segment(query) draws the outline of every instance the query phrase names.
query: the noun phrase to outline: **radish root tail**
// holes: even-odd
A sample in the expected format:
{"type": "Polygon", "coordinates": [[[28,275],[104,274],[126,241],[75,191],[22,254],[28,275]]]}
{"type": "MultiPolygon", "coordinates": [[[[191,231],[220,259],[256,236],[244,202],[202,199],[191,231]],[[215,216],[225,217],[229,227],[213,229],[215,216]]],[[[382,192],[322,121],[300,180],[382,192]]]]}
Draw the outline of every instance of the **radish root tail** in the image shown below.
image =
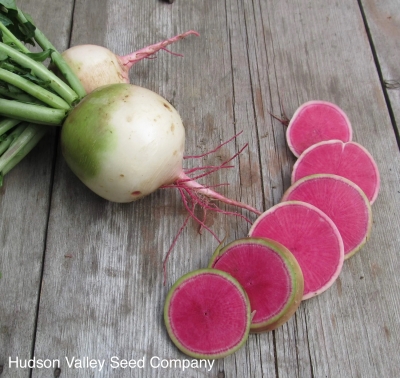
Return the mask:
{"type": "MultiPolygon", "coordinates": [[[[206,186],[199,184],[196,180],[206,176],[221,169],[230,168],[233,166],[227,165],[242,152],[248,145],[247,143],[242,149],[229,159],[225,161],[219,166],[206,166],[188,169],[182,172],[173,184],[164,185],[160,188],[177,188],[180,194],[185,208],[188,214],[182,226],[175,237],[172,244],[167,253],[164,259],[163,264],[164,286],[165,286],[167,277],[166,269],[167,265],[167,261],[179,237],[182,233],[190,218],[194,219],[200,226],[199,230],[200,234],[203,228],[212,234],[219,244],[222,243],[217,236],[206,224],[207,211],[211,211],[222,214],[240,217],[250,224],[252,223],[246,216],[234,211],[227,211],[222,209],[215,204],[212,200],[217,200],[224,203],[248,210],[258,216],[262,213],[258,210],[244,203],[232,200],[218,193],[211,189],[213,186],[206,186]],[[196,207],[200,207],[203,211],[201,220],[196,214],[196,207]],[[191,177],[187,176],[198,171],[206,171],[191,177]]],[[[215,149],[202,155],[190,156],[190,158],[200,158],[216,151],[224,145],[237,137],[241,132],[222,144],[215,149]]],[[[220,184],[215,186],[226,185],[228,184],[220,184]]]]}
{"type": "Polygon", "coordinates": [[[190,35],[194,35],[199,36],[199,33],[193,30],[190,30],[186,32],[175,36],[166,40],[148,46],[132,53],[124,56],[120,56],[120,61],[127,71],[136,63],[143,59],[151,57],[152,55],[161,50],[164,50],[174,55],[181,56],[181,54],[177,54],[170,51],[165,47],[172,44],[190,35]]]}

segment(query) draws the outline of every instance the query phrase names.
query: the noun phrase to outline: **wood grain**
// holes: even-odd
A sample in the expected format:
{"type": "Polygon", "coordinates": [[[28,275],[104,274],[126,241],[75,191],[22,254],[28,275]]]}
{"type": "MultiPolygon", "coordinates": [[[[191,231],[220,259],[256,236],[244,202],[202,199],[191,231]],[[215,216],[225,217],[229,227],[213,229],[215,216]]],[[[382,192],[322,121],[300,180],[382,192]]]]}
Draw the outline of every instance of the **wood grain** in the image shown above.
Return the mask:
{"type": "Polygon", "coordinates": [[[364,13],[374,49],[378,60],[378,68],[381,74],[383,83],[393,114],[393,122],[398,134],[400,127],[400,68],[398,63],[400,58],[400,10],[398,2],[387,0],[382,2],[371,0],[362,0],[361,5],[364,13]]]}
{"type": "MultiPolygon", "coordinates": [[[[17,174],[1,197],[2,240],[7,251],[0,266],[8,274],[4,291],[7,305],[0,304],[13,333],[0,344],[0,359],[12,355],[29,356],[35,334],[34,354],[37,358],[60,359],[61,377],[301,377],[395,377],[400,367],[396,353],[400,341],[399,318],[400,307],[398,246],[400,242],[400,154],[360,8],[356,0],[331,3],[325,1],[253,0],[151,2],[75,0],[71,45],[90,43],[103,45],[121,55],[189,29],[196,29],[202,36],[188,38],[171,47],[173,51],[184,54],[183,59],[161,51],[156,58],[138,63],[131,72],[131,81],[160,93],[178,109],[186,128],[188,155],[207,152],[243,129],[238,138],[212,155],[198,160],[185,160],[185,167],[218,164],[232,156],[247,142],[249,147],[234,161],[235,168],[222,170],[203,180],[206,184],[230,183],[217,189],[224,194],[264,210],[278,202],[290,183],[290,173],[294,160],[285,143],[285,127],[269,114],[291,116],[301,103],[313,99],[331,100],[344,109],[352,122],[355,140],[365,146],[376,159],[382,179],[380,195],[373,206],[374,223],[369,241],[361,251],[346,262],[342,273],[332,288],[320,296],[302,303],[294,317],[276,331],[261,335],[251,335],[245,346],[235,354],[214,363],[212,370],[191,368],[187,370],[152,368],[149,363],[153,356],[168,360],[188,358],[174,347],[165,330],[162,314],[165,297],[173,282],[187,272],[206,266],[219,241],[191,221],[179,239],[167,264],[167,285],[163,286],[162,260],[187,215],[176,191],[160,190],[136,203],[126,204],[109,203],[93,194],[72,174],[59,152],[56,160],[54,182],[51,176],[51,151],[41,150],[35,158],[35,166],[48,167],[44,178],[31,177],[29,190],[45,187],[45,197],[34,209],[31,194],[17,174]],[[107,361],[102,370],[68,367],[65,357],[103,359],[107,361]],[[7,240],[20,234],[25,231],[19,248],[29,254],[28,246],[39,245],[31,261],[9,260],[17,245],[7,240]],[[128,359],[147,359],[144,369],[113,369],[108,363],[113,356],[128,359]],[[36,332],[34,326],[43,250],[45,258],[36,332]],[[12,214],[17,218],[15,232],[4,220],[12,214]],[[16,310],[23,305],[27,315],[22,319],[16,310]],[[12,213],[16,204],[20,215],[12,213]]],[[[246,236],[249,226],[242,218],[208,214],[207,224],[221,240],[227,234],[227,241],[246,236]]],[[[66,9],[59,21],[67,32],[70,20],[71,2],[32,0],[27,3],[39,19],[42,9],[66,9]]],[[[41,18],[60,48],[64,48],[67,37],[41,18]]],[[[53,376],[49,369],[33,369],[32,378],[53,376]]],[[[396,43],[387,35],[375,42],[375,46],[396,43]]],[[[2,374],[9,377],[30,375],[25,369],[2,374]]],[[[366,19],[380,31],[381,27],[366,10],[366,19]]],[[[381,52],[380,60],[389,62],[381,52]]],[[[253,221],[255,216],[242,212],[253,221]]],[[[396,66],[386,70],[394,74],[396,66]]]]}
{"type": "MultiPolygon", "coordinates": [[[[397,362],[390,359],[388,351],[397,343],[391,331],[398,332],[398,324],[393,313],[397,311],[397,302],[392,302],[399,282],[396,273],[399,263],[392,240],[397,245],[400,236],[395,230],[400,221],[393,209],[399,208],[398,184],[399,180],[399,153],[371,51],[361,15],[357,10],[357,3],[342,2],[329,5],[318,2],[306,2],[291,3],[282,2],[273,4],[259,2],[264,5],[261,12],[268,21],[270,36],[267,55],[274,57],[275,73],[278,90],[282,95],[282,103],[289,118],[301,103],[313,99],[321,99],[334,102],[344,109],[352,122],[354,133],[354,140],[367,147],[377,161],[382,178],[380,197],[373,207],[374,226],[368,243],[359,254],[347,261],[339,280],[329,292],[304,304],[294,319],[293,330],[296,346],[283,348],[287,336],[282,329],[277,331],[278,356],[277,360],[279,377],[306,376],[327,377],[346,376],[363,377],[390,376],[392,371],[398,368],[397,362]],[[385,327],[391,330],[389,339],[384,332],[385,327]],[[357,55],[350,54],[357,45],[357,55]]],[[[273,111],[279,114],[280,107],[273,111]]],[[[256,23],[247,22],[248,26],[256,23]]]]}
{"type": "MultiPolygon", "coordinates": [[[[46,234],[52,182],[52,171],[55,149],[55,129],[46,136],[27,158],[5,177],[3,186],[0,190],[0,324],[0,365],[3,371],[1,376],[18,377],[29,377],[29,370],[21,369],[9,371],[8,366],[9,358],[31,359],[36,324],[37,308],[46,239],[46,234]]],[[[61,49],[65,49],[68,43],[70,22],[72,11],[72,1],[62,2],[25,0],[17,3],[37,21],[43,31],[52,38],[54,45],[61,49]]]]}

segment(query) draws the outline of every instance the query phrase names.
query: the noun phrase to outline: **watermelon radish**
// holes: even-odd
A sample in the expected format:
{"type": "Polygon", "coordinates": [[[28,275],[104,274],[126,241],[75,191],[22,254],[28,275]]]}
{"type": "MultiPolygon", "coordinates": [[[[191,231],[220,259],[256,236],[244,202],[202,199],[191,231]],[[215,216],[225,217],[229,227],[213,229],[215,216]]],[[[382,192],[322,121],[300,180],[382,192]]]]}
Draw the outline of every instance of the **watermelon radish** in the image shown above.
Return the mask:
{"type": "Polygon", "coordinates": [[[371,204],[374,202],[378,194],[380,183],[379,172],[376,164],[372,156],[364,147],[357,143],[353,142],[343,142],[339,140],[332,140],[318,143],[306,149],[295,163],[292,174],[292,184],[303,177],[320,173],[335,174],[347,178],[359,186],[365,193],[371,204]]]}
{"type": "Polygon", "coordinates": [[[287,248],[273,240],[261,238],[245,238],[239,239],[216,251],[211,259],[209,267],[229,273],[242,285],[250,300],[251,309],[255,314],[252,320],[250,332],[260,332],[272,330],[283,324],[294,314],[301,302],[303,296],[304,282],[302,271],[294,256],[287,248]]]}
{"type": "Polygon", "coordinates": [[[330,174],[318,174],[304,177],[292,185],[283,196],[282,201],[291,201],[295,200],[307,202],[317,207],[330,217],[337,227],[343,239],[344,247],[345,259],[348,258],[358,251],[365,243],[369,235],[372,223],[372,217],[370,204],[368,199],[362,190],[355,184],[346,178],[330,174]]]}
{"type": "Polygon", "coordinates": [[[302,270],[304,278],[304,292],[303,299],[308,299],[322,293],[332,285],[341,271],[343,265],[344,255],[343,241],[336,226],[328,216],[313,205],[298,201],[288,201],[276,205],[265,212],[258,218],[249,231],[249,237],[266,237],[277,241],[290,250],[297,260],[302,270]]]}
{"type": "Polygon", "coordinates": [[[298,157],[305,150],[313,144],[323,141],[337,139],[346,142],[351,141],[352,137],[352,129],[351,124],[347,116],[337,105],[324,101],[309,101],[300,106],[296,111],[289,123],[286,134],[288,146],[295,156],[298,157]]]}
{"type": "Polygon", "coordinates": [[[164,311],[164,318],[168,333],[175,345],[184,353],[195,358],[208,359],[215,359],[224,357],[231,354],[240,348],[247,340],[250,328],[251,318],[250,305],[247,295],[236,279],[224,272],[213,269],[201,269],[189,273],[179,279],[172,287],[167,296],[164,311]]]}

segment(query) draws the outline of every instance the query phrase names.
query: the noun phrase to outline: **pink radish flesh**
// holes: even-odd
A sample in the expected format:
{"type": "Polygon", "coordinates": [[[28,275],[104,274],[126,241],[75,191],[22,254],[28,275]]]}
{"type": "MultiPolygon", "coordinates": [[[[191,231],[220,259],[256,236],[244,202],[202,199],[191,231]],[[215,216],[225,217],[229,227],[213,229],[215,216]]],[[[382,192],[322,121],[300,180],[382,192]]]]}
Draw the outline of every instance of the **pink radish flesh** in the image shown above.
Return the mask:
{"type": "Polygon", "coordinates": [[[329,217],[316,207],[303,202],[292,201],[278,204],[263,213],[252,226],[249,233],[250,237],[265,237],[277,241],[290,250],[297,260],[302,270],[304,278],[304,299],[310,298],[321,293],[331,286],[341,271],[344,258],[344,251],[342,239],[337,228],[329,217]]]}
{"type": "Polygon", "coordinates": [[[343,142],[339,140],[319,142],[305,150],[294,165],[292,176],[292,184],[305,176],[321,173],[334,174],[347,178],[359,186],[364,192],[372,205],[378,194],[380,183],[379,171],[373,158],[365,148],[354,142],[343,142]]]}
{"type": "Polygon", "coordinates": [[[220,358],[232,353],[242,345],[247,338],[250,327],[251,314],[247,296],[236,280],[226,273],[211,269],[203,269],[189,273],[176,282],[168,294],[165,306],[164,317],[169,335],[178,348],[187,354],[199,358],[220,358]]]}
{"type": "Polygon", "coordinates": [[[348,258],[358,251],[368,238],[372,222],[371,209],[368,199],[359,187],[348,179],[336,175],[322,174],[304,177],[291,186],[284,195],[282,201],[292,201],[294,200],[307,202],[317,207],[330,217],[337,227],[342,237],[344,245],[345,258],[348,258]]]}
{"type": "Polygon", "coordinates": [[[350,121],[344,112],[337,105],[324,101],[311,101],[305,103],[298,108],[290,121],[287,131],[287,143],[293,154],[297,157],[306,149],[312,145],[321,141],[337,139],[346,142],[352,140],[352,130],[350,121]]]}
{"type": "Polygon", "coordinates": [[[303,295],[304,282],[301,270],[296,260],[287,248],[274,241],[262,238],[246,238],[234,241],[223,248],[211,262],[210,267],[227,272],[237,279],[245,290],[250,300],[251,309],[255,314],[252,320],[251,332],[257,332],[275,329],[288,320],[298,307],[303,295]]]}

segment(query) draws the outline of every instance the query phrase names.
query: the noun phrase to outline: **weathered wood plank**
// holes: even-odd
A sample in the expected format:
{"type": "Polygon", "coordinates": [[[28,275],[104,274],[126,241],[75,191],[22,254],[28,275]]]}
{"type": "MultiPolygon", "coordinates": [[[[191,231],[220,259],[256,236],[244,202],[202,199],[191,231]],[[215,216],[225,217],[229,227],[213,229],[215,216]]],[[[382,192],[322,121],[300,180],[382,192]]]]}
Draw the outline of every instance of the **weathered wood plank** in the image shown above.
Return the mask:
{"type": "MultiPolygon", "coordinates": [[[[113,355],[122,358],[147,358],[145,375],[152,376],[185,376],[188,374],[173,368],[170,372],[149,367],[149,361],[152,356],[163,358],[184,358],[171,343],[163,326],[162,309],[167,290],[178,277],[192,269],[204,267],[218,243],[206,231],[200,236],[196,225],[192,222],[179,240],[168,265],[168,280],[166,288],[162,284],[162,259],[187,215],[174,191],[160,191],[138,203],[123,205],[107,203],[89,192],[71,173],[60,158],[57,169],[50,220],[47,253],[53,257],[46,261],[36,347],[38,358],[90,357],[109,360],[113,355]]],[[[203,5],[187,2],[147,4],[122,1],[117,4],[103,0],[94,10],[89,1],[81,1],[76,3],[72,44],[93,43],[104,45],[121,54],[194,27],[203,37],[182,41],[171,49],[186,54],[183,59],[163,53],[155,60],[146,61],[137,65],[132,75],[135,82],[158,92],[177,106],[187,128],[187,154],[208,151],[235,134],[234,105],[232,101],[232,85],[231,62],[228,46],[228,37],[224,27],[221,40],[215,40],[210,25],[217,29],[225,11],[223,4],[203,5]],[[216,43],[222,48],[212,50],[206,40],[216,43]],[[199,63],[197,51],[205,51],[204,57],[199,63]],[[99,34],[91,32],[86,25],[93,25],[99,34]],[[209,24],[203,24],[204,11],[208,16],[209,24]]],[[[231,182],[231,188],[223,191],[234,198],[249,201],[249,193],[254,192],[255,205],[260,207],[262,196],[249,182],[247,192],[238,192],[240,178],[236,169],[231,172],[225,171],[210,177],[208,183],[231,182]]],[[[215,216],[208,220],[214,231],[222,238],[229,228],[230,238],[246,235],[247,225],[242,221],[215,216]]],[[[217,164],[231,156],[248,140],[248,135],[254,130],[241,120],[239,127],[246,128],[246,134],[220,151],[213,157],[189,164],[217,164]]],[[[251,365],[239,363],[249,353],[249,349],[243,349],[236,355],[221,362],[221,370],[225,364],[234,365],[247,376],[251,365]]],[[[62,377],[76,376],[77,370],[68,368],[66,361],[61,360],[62,377]]],[[[118,370],[118,376],[137,376],[143,372],[118,370]]],[[[190,369],[190,376],[203,376],[207,372],[203,369],[190,369]]],[[[78,370],[80,376],[93,376],[96,372],[89,370],[78,370]]],[[[112,375],[114,370],[108,364],[102,372],[103,376],[112,375]]],[[[36,370],[33,376],[45,376],[48,372],[36,370]]],[[[252,348],[259,355],[259,344],[255,343],[252,348]]],[[[246,121],[251,124],[255,121],[252,114],[246,121]]],[[[246,164],[246,152],[242,160],[246,164]]]]}
{"type": "MultiPolygon", "coordinates": [[[[250,337],[247,345],[234,355],[215,363],[211,372],[201,369],[180,370],[150,368],[150,357],[182,359],[187,357],[177,351],[167,337],[162,319],[162,307],[168,287],[185,272],[205,266],[217,242],[208,234],[199,235],[193,223],[184,231],[169,261],[167,287],[162,286],[162,259],[186,215],[176,193],[161,191],[130,205],[111,204],[93,195],[72,175],[60,156],[57,164],[46,251],[44,275],[35,352],[38,358],[60,359],[63,377],[119,376],[124,377],[182,377],[186,376],[299,377],[357,377],[394,376],[399,367],[395,355],[399,339],[397,316],[399,309],[398,278],[399,262],[395,252],[399,241],[399,154],[357,2],[340,1],[330,5],[322,1],[253,1],[197,2],[193,0],[151,4],[101,0],[94,7],[90,1],[76,1],[72,44],[95,43],[104,45],[121,54],[188,29],[198,29],[202,38],[182,41],[171,49],[184,53],[186,58],[181,59],[162,53],[157,59],[139,63],[131,73],[135,82],[154,90],[173,102],[181,114],[187,129],[187,153],[209,150],[238,131],[244,129],[237,142],[225,147],[215,156],[187,165],[214,164],[232,155],[245,142],[250,142],[249,149],[239,159],[237,169],[221,172],[209,178],[209,183],[228,182],[232,185],[223,191],[229,196],[266,208],[277,202],[288,185],[293,158],[287,150],[284,138],[284,127],[270,117],[268,111],[280,114],[280,99],[289,116],[304,101],[317,98],[335,102],[347,112],[353,123],[355,140],[366,146],[377,160],[382,176],[382,189],[374,208],[375,223],[371,238],[362,252],[348,261],[340,278],[333,288],[319,297],[304,303],[294,318],[274,333],[250,337]],[[69,369],[65,360],[74,356],[109,360],[113,355],[122,358],[146,358],[146,369],[113,369],[107,364],[99,374],[95,369],[69,369]]],[[[248,227],[243,221],[215,216],[207,220],[221,238],[229,228],[229,240],[246,235],[248,227]]],[[[33,377],[48,377],[49,371],[36,369],[33,377]]]]}
{"type": "MultiPolygon", "coordinates": [[[[4,184],[0,191],[0,329],[0,371],[3,370],[2,377],[29,377],[29,369],[8,369],[9,358],[30,359],[33,348],[38,298],[39,293],[48,214],[50,203],[50,197],[54,151],[55,132],[53,131],[43,139],[30,155],[5,177],[4,184]]],[[[29,13],[45,32],[51,36],[54,43],[58,48],[63,49],[67,46],[69,35],[69,24],[73,0],[64,2],[24,0],[17,3],[23,10],[29,13]]]]}
{"type": "MultiPolygon", "coordinates": [[[[355,140],[368,148],[377,161],[382,177],[382,186],[379,199],[373,206],[374,226],[370,240],[360,253],[345,263],[343,273],[333,288],[322,295],[303,304],[293,321],[288,323],[289,330],[293,327],[293,337],[296,341],[292,348],[288,341],[288,335],[284,327],[276,332],[279,377],[308,376],[323,377],[349,376],[360,377],[390,376],[400,367],[390,352],[399,341],[397,337],[399,326],[393,313],[399,313],[397,288],[399,284],[396,272],[400,265],[395,246],[399,243],[398,229],[400,222],[398,213],[399,203],[399,153],[361,16],[356,2],[339,2],[333,3],[304,1],[300,2],[259,2],[249,3],[246,14],[248,18],[249,41],[260,41],[257,48],[249,49],[255,58],[248,60],[252,62],[259,61],[265,50],[274,69],[269,69],[271,88],[262,88],[263,109],[270,107],[270,97],[272,92],[273,104],[272,113],[279,114],[281,110],[278,101],[278,94],[289,117],[302,102],[313,99],[322,99],[335,102],[347,112],[353,125],[355,140]]],[[[257,65],[253,63],[253,82],[258,83],[257,65]]],[[[263,176],[267,182],[271,171],[270,167],[263,176]]],[[[286,190],[287,180],[279,190],[286,190]]]]}
{"type": "Polygon", "coordinates": [[[395,120],[395,125],[398,133],[400,129],[400,69],[399,65],[400,55],[400,10],[399,3],[394,0],[377,1],[371,0],[361,0],[362,6],[370,32],[379,63],[379,65],[390,102],[395,120]]]}

